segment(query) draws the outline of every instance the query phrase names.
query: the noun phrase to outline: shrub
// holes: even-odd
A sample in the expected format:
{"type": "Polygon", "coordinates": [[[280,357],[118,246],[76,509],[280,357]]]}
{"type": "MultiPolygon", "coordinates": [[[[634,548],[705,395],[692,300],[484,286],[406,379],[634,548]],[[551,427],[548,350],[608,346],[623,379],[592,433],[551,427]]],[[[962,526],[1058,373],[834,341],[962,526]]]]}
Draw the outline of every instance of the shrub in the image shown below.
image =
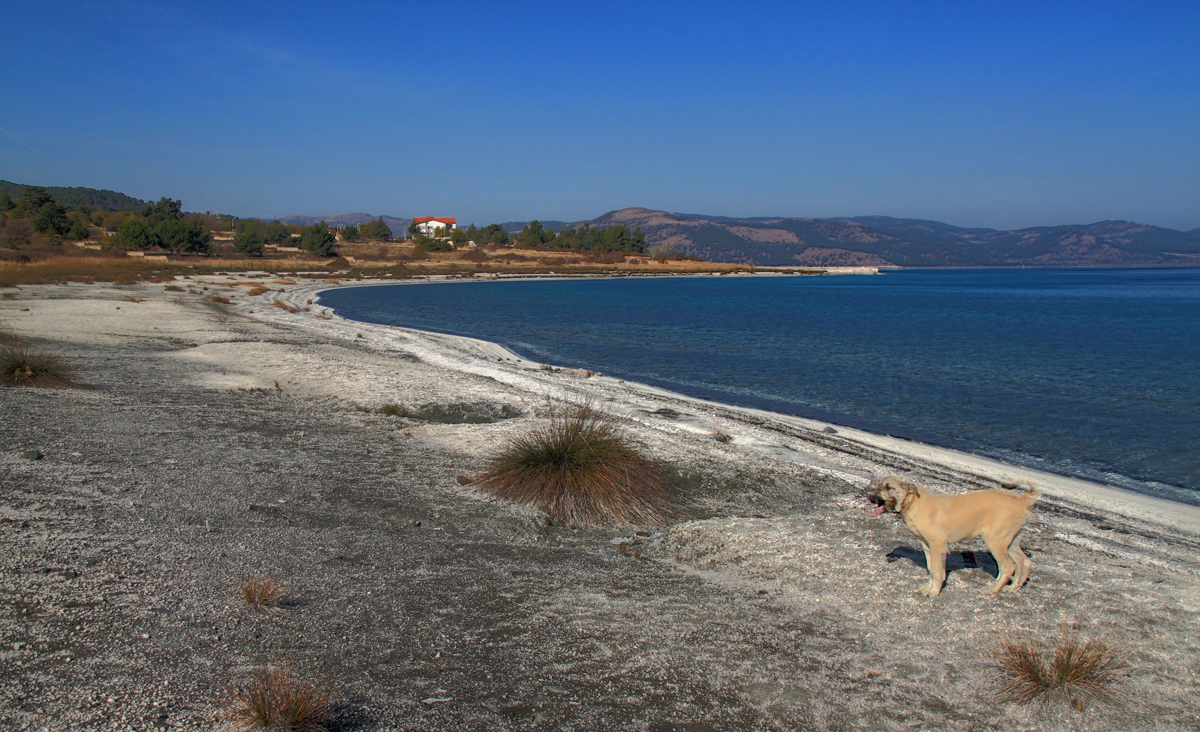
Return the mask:
{"type": "Polygon", "coordinates": [[[68,376],[69,369],[59,355],[49,353],[40,348],[22,343],[15,335],[7,335],[0,339],[0,380],[19,385],[45,387],[64,387],[75,386],[68,376]]]}
{"type": "Polygon", "coordinates": [[[255,610],[269,612],[279,612],[279,603],[287,594],[282,585],[274,578],[269,577],[249,578],[239,583],[238,587],[245,602],[255,610]]]}
{"type": "Polygon", "coordinates": [[[544,510],[564,524],[601,523],[661,524],[674,513],[666,473],[639,454],[613,417],[599,411],[589,404],[572,404],[561,407],[552,407],[544,423],[527,434],[514,437],[490,459],[480,479],[480,486],[505,499],[544,510]]]}
{"type": "Polygon", "coordinates": [[[252,679],[242,686],[230,686],[226,688],[231,700],[227,702],[224,716],[234,728],[249,732],[253,730],[277,730],[281,732],[325,732],[332,710],[332,695],[328,688],[300,680],[287,666],[273,670],[262,669],[255,672],[252,679]]]}
{"type": "Polygon", "coordinates": [[[986,652],[998,679],[997,701],[1027,704],[1037,701],[1043,707],[1053,700],[1060,699],[1069,703],[1078,710],[1082,710],[1085,702],[1095,700],[1110,702],[1119,701],[1120,694],[1113,688],[1127,675],[1128,663],[1123,653],[1101,641],[1081,638],[1077,632],[1065,630],[1055,646],[1052,658],[1048,658],[1034,639],[1003,640],[986,652]]]}
{"type": "Polygon", "coordinates": [[[248,296],[257,296],[265,293],[270,291],[270,288],[265,287],[260,285],[252,286],[247,292],[248,296]]]}

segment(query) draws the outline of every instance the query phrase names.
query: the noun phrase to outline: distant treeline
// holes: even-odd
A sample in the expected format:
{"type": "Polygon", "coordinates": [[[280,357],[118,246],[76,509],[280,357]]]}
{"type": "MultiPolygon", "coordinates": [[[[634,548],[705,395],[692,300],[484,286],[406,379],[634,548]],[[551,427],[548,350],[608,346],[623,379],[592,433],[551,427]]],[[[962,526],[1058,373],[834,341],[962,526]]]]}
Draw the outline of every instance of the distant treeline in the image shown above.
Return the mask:
{"type": "Polygon", "coordinates": [[[142,203],[136,211],[93,211],[87,203],[80,202],[72,210],[55,199],[46,187],[23,186],[19,199],[14,201],[9,193],[0,191],[0,248],[16,251],[39,245],[57,245],[60,239],[79,241],[90,238],[92,226],[101,227],[115,234],[105,242],[129,250],[163,249],[178,254],[186,253],[205,254],[212,253],[210,229],[220,220],[198,215],[186,216],[182,210],[182,202],[164,197],[154,204],[142,203]]]}
{"type": "MultiPolygon", "coordinates": [[[[93,210],[117,211],[124,210],[138,210],[148,202],[114,191],[80,187],[58,187],[52,186],[41,188],[58,204],[70,209],[76,209],[82,204],[93,210]]],[[[0,196],[7,195],[10,200],[16,200],[22,195],[25,185],[0,180],[0,196]]]]}
{"type": "Polygon", "coordinates": [[[645,236],[639,227],[631,231],[624,224],[617,224],[607,227],[592,227],[585,223],[578,228],[566,227],[557,232],[543,227],[539,221],[535,220],[528,223],[514,238],[499,224],[493,224],[477,229],[473,223],[468,228],[455,230],[450,233],[449,240],[456,248],[471,242],[481,245],[512,246],[520,248],[549,251],[572,251],[596,254],[613,253],[643,253],[646,248],[645,236]]]}

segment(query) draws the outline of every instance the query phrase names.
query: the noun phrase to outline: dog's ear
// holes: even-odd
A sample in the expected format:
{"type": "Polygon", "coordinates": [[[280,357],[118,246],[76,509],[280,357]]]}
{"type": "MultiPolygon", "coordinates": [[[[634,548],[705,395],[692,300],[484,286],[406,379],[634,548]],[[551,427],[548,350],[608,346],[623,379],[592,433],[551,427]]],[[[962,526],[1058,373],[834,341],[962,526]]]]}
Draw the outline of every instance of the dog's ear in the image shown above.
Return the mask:
{"type": "Polygon", "coordinates": [[[919,495],[915,485],[903,480],[898,487],[898,490],[901,494],[897,501],[897,505],[896,512],[903,513],[919,495]]]}

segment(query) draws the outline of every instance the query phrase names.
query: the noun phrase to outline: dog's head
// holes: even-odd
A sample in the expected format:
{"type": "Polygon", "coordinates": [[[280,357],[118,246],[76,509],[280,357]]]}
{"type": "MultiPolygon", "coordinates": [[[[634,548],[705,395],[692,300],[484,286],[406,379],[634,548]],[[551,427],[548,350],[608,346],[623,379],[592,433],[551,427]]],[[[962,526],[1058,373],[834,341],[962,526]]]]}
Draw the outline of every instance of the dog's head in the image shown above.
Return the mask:
{"type": "Polygon", "coordinates": [[[890,475],[871,484],[874,489],[867,499],[871,503],[876,506],[872,515],[877,517],[886,511],[901,513],[918,497],[918,490],[915,484],[896,475],[890,475]]]}

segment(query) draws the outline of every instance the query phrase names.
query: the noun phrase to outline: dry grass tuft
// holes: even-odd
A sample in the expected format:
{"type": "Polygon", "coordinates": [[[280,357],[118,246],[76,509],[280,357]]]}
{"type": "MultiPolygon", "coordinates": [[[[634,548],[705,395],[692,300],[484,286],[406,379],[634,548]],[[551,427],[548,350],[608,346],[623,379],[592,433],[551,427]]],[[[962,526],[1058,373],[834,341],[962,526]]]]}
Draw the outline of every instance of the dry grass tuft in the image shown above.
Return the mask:
{"type": "Polygon", "coordinates": [[[210,296],[210,300],[215,303],[222,304],[229,304],[232,302],[231,298],[223,296],[215,295],[210,296]]]}
{"type": "Polygon", "coordinates": [[[270,288],[259,285],[255,285],[247,292],[248,296],[257,296],[265,293],[270,291],[270,288]]]}
{"type": "Polygon", "coordinates": [[[260,611],[276,613],[280,611],[280,602],[287,594],[281,583],[273,577],[249,578],[239,583],[238,587],[246,603],[253,609],[260,611]]]}
{"type": "Polygon", "coordinates": [[[296,313],[300,311],[282,300],[277,300],[273,302],[273,306],[277,308],[281,309],[289,313],[296,313]]]}
{"type": "Polygon", "coordinates": [[[1120,702],[1123,695],[1115,688],[1127,676],[1129,665],[1124,653],[1102,641],[1082,638],[1075,630],[1064,630],[1054,649],[1052,657],[1041,648],[1034,639],[1003,640],[986,652],[997,675],[998,687],[995,693],[997,700],[1004,703],[1017,702],[1024,704],[1035,702],[1044,707],[1053,700],[1065,701],[1080,712],[1089,701],[1120,702]]]}
{"type": "Polygon", "coordinates": [[[256,671],[251,679],[242,686],[230,685],[227,690],[230,697],[223,716],[234,729],[250,732],[254,730],[269,730],[283,732],[325,732],[332,712],[333,696],[327,688],[301,680],[287,666],[273,670],[263,669],[256,671]]]}
{"type": "Polygon", "coordinates": [[[675,514],[666,472],[643,457],[625,435],[614,417],[599,411],[590,404],[551,407],[544,423],[527,434],[513,438],[491,458],[479,480],[480,486],[505,499],[544,510],[563,524],[614,523],[659,525],[675,514]]]}
{"type": "Polygon", "coordinates": [[[48,352],[41,348],[23,343],[16,335],[8,333],[0,336],[0,380],[22,386],[47,387],[71,387],[76,386],[69,377],[69,368],[60,356],[48,352]]]}
{"type": "Polygon", "coordinates": [[[164,287],[164,292],[186,292],[185,288],[178,285],[171,284],[164,287]]]}

